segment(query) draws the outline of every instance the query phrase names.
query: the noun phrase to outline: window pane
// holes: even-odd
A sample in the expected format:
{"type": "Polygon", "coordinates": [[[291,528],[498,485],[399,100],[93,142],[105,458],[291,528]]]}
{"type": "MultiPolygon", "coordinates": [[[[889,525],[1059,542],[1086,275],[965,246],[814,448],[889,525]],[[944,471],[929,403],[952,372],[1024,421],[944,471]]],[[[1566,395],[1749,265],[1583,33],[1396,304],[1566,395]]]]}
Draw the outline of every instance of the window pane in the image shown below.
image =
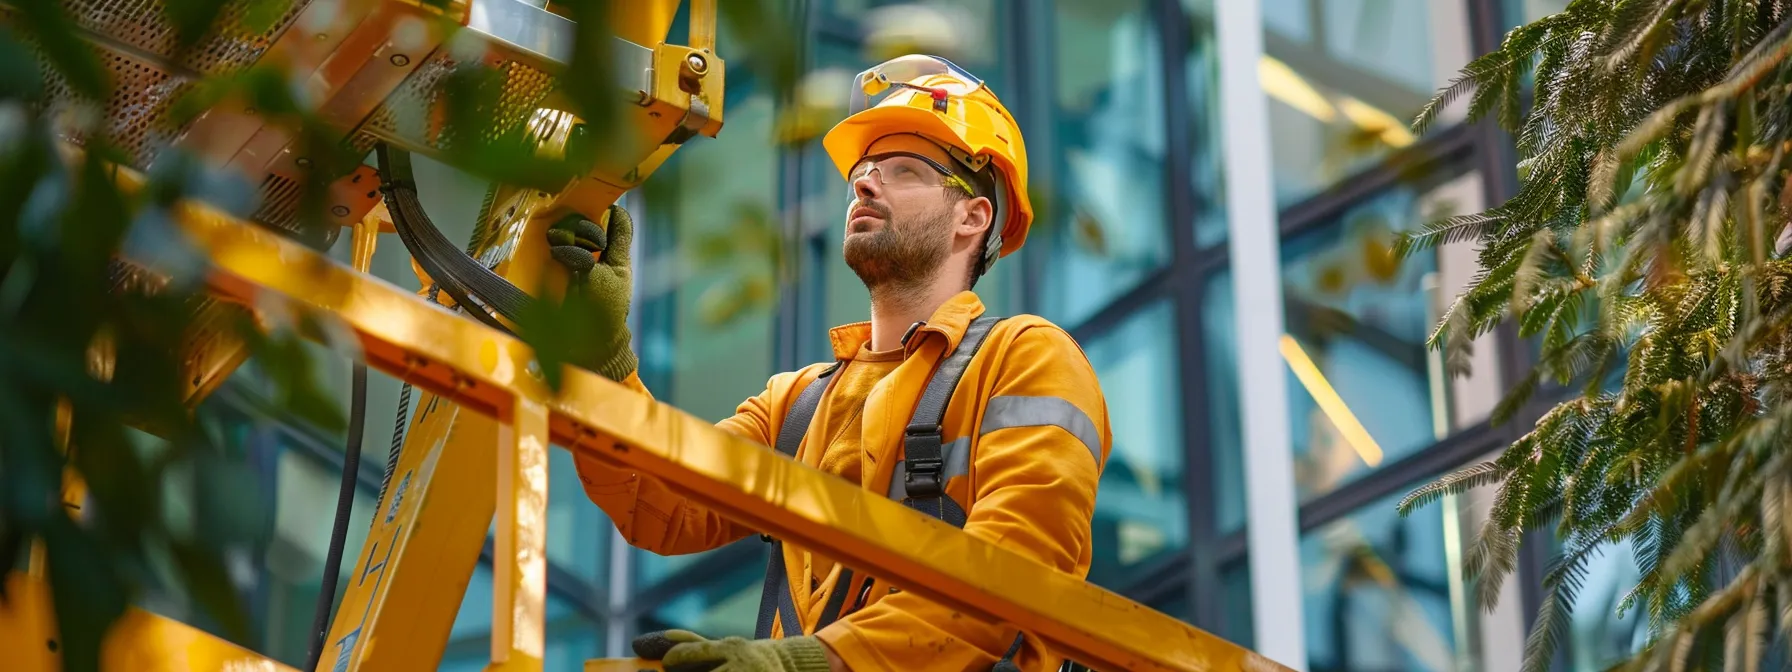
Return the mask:
{"type": "Polygon", "coordinates": [[[613,526],[602,510],[591,503],[580,482],[571,452],[557,445],[550,449],[547,554],[550,563],[568,571],[594,586],[600,586],[607,582],[607,562],[613,526]]]}
{"type": "Polygon", "coordinates": [[[1535,21],[1560,12],[1566,8],[1569,0],[1515,0],[1505,3],[1507,10],[1508,28],[1535,21]]]}
{"type": "Polygon", "coordinates": [[[865,36],[862,53],[869,64],[910,53],[923,53],[941,56],[961,66],[986,81],[1000,93],[999,62],[1003,44],[1000,33],[996,29],[1002,4],[996,0],[828,0],[824,3],[834,15],[857,24],[865,36]]]}
{"type": "Polygon", "coordinates": [[[548,619],[545,652],[542,670],[581,670],[585,662],[602,656],[602,638],[600,634],[601,627],[595,622],[580,616],[575,615],[557,619],[548,619]]]}
{"type": "MultiPolygon", "coordinates": [[[[1478,184],[1472,174],[1445,181],[1439,187],[1401,186],[1354,206],[1329,223],[1283,242],[1281,250],[1286,335],[1278,343],[1287,377],[1291,445],[1295,456],[1296,484],[1303,502],[1337,489],[1377,469],[1430,446],[1454,428],[1480,421],[1499,395],[1494,347],[1478,342],[1474,376],[1452,381],[1445,377],[1440,353],[1425,348],[1424,342],[1450,300],[1441,287],[1447,279],[1472,275],[1473,268],[1439,268],[1440,255],[1456,264],[1455,250],[1419,252],[1401,261],[1390,256],[1396,233],[1458,211],[1459,205],[1437,196],[1478,184]]],[[[1243,462],[1240,437],[1231,278],[1228,270],[1210,280],[1204,293],[1204,328],[1215,473],[1216,513],[1221,534],[1241,527],[1244,521],[1243,462]]]]}
{"type": "Polygon", "coordinates": [[[1083,346],[1099,378],[1106,399],[1113,444],[1102,478],[1093,525],[1094,560],[1089,580],[1109,587],[1122,587],[1134,576],[1128,570],[1161,554],[1179,549],[1187,543],[1186,505],[1183,490],[1184,455],[1172,305],[1162,301],[1138,313],[1106,335],[1083,346]]]}
{"type": "MultiPolygon", "coordinates": [[[[1408,125],[1436,91],[1449,83],[1469,57],[1468,15],[1462,0],[1339,0],[1315,4],[1302,0],[1268,0],[1263,8],[1265,57],[1259,65],[1259,76],[1268,99],[1276,195],[1280,205],[1296,203],[1416,141],[1408,125]]],[[[1433,126],[1441,129],[1460,116],[1452,114],[1433,126]]]]}
{"type": "MultiPolygon", "coordinates": [[[[340,472],[292,444],[296,439],[282,430],[270,429],[269,434],[279,445],[272,467],[273,486],[267,496],[274,509],[275,533],[263,557],[263,602],[258,609],[260,622],[266,625],[266,655],[291,665],[302,665],[312,635],[309,630],[319,592],[340,483],[340,472]]],[[[345,541],[336,600],[351,583],[375,506],[375,492],[363,488],[356,495],[345,541]]]]}
{"type": "Polygon", "coordinates": [[[1304,535],[1301,541],[1303,604],[1310,669],[1437,670],[1459,669],[1458,659],[1468,655],[1467,634],[1458,630],[1452,607],[1453,595],[1460,595],[1460,582],[1451,581],[1454,567],[1449,546],[1460,542],[1446,535],[1443,506],[1432,505],[1401,518],[1394,505],[1405,491],[1365,507],[1343,519],[1304,535]]]}
{"type": "Polygon", "coordinates": [[[493,591],[493,573],[491,567],[481,562],[476,568],[464,595],[451,630],[450,640],[458,640],[469,636],[489,633],[491,626],[493,591]]]}
{"type": "Polygon", "coordinates": [[[1438,410],[1432,384],[1436,368],[1424,342],[1433,324],[1434,308],[1424,280],[1436,271],[1434,257],[1419,255],[1402,264],[1388,263],[1393,230],[1415,220],[1413,192],[1398,189],[1347,211],[1336,224],[1283,243],[1284,305],[1288,335],[1280,343],[1283,360],[1289,371],[1289,412],[1296,459],[1296,480],[1305,500],[1330,491],[1382,465],[1430,445],[1443,434],[1433,422],[1438,410]],[[1366,254],[1378,258],[1364,264],[1366,254]]]}
{"type": "Polygon", "coordinates": [[[1203,354],[1205,358],[1205,387],[1208,410],[1208,429],[1213,473],[1208,477],[1213,492],[1212,503],[1217,533],[1224,534],[1242,528],[1245,521],[1245,502],[1241,420],[1238,396],[1236,324],[1230,271],[1224,271],[1205,282],[1202,303],[1203,354]]]}
{"type": "Polygon", "coordinates": [[[689,576],[690,590],[659,603],[643,616],[637,626],[641,633],[672,628],[691,630],[711,638],[734,636],[751,637],[756,624],[764,574],[770,546],[753,539],[752,543],[760,548],[750,561],[737,562],[726,571],[702,576],[689,576]]]}
{"type": "Polygon", "coordinates": [[[1190,603],[1187,588],[1177,588],[1167,595],[1147,605],[1152,609],[1170,617],[1186,622],[1190,622],[1190,603]]]}
{"type": "MultiPolygon", "coordinates": [[[[1640,578],[1632,544],[1608,545],[1587,561],[1587,577],[1573,601],[1568,638],[1565,647],[1572,672],[1598,672],[1606,670],[1642,650],[1649,638],[1647,623],[1640,613],[1643,609],[1631,609],[1622,616],[1618,615],[1617,605],[1640,578]]],[[[1785,669],[1767,664],[1764,668],[1785,669]]]]}
{"type": "Polygon", "coordinates": [[[1212,0],[1183,0],[1184,11],[1190,16],[1187,52],[1184,56],[1185,78],[1189,99],[1186,123],[1189,127],[1189,144],[1186,150],[1190,155],[1190,197],[1193,203],[1193,222],[1197,246],[1205,247],[1219,244],[1225,240],[1227,231],[1222,190],[1224,137],[1219,112],[1218,52],[1212,21],[1191,19],[1212,16],[1212,0]]]}
{"type": "MultiPolygon", "coordinates": [[[[766,545],[757,535],[751,535],[721,548],[694,554],[663,556],[639,549],[632,549],[633,591],[638,592],[651,587],[686,568],[704,559],[710,554],[721,553],[733,546],[746,546],[756,548],[766,545]]],[[[736,550],[728,552],[740,552],[736,550]]]]}
{"type": "Polygon", "coordinates": [[[1029,236],[1029,254],[1044,254],[1040,314],[1067,326],[1074,326],[1168,262],[1170,254],[1164,221],[1162,172],[1165,159],[1161,51],[1148,3],[1141,0],[1071,0],[1053,3],[1054,32],[1040,37],[1056,55],[1044,61],[1056,65],[1048,79],[1052,92],[1049,123],[1027,127],[1029,146],[1040,149],[1031,155],[1036,212],[1041,213],[1029,236]]]}
{"type": "Polygon", "coordinates": [[[1216,634],[1248,650],[1254,648],[1254,636],[1252,598],[1248,557],[1222,569],[1220,578],[1222,592],[1224,627],[1216,634]]]}
{"type": "Polygon", "coordinates": [[[776,265],[782,238],[777,210],[778,164],[772,133],[773,105],[769,96],[753,92],[749,82],[730,86],[726,112],[729,130],[714,139],[696,138],[678,151],[642,188],[646,214],[636,213],[637,231],[646,238],[644,258],[636,260],[641,378],[659,399],[712,422],[729,416],[741,400],[762,390],[772,370],[773,316],[777,298],[776,265]]]}
{"type": "MultiPolygon", "coordinates": [[[[543,670],[574,670],[582,668],[584,661],[602,656],[600,626],[577,611],[571,603],[555,595],[549,595],[545,608],[545,642],[543,670]]],[[[474,672],[485,669],[490,660],[490,572],[487,566],[481,565],[473,587],[484,588],[483,600],[475,600],[471,588],[454,625],[453,633],[444,651],[439,671],[474,672]],[[484,609],[481,615],[474,611],[484,609]]]]}

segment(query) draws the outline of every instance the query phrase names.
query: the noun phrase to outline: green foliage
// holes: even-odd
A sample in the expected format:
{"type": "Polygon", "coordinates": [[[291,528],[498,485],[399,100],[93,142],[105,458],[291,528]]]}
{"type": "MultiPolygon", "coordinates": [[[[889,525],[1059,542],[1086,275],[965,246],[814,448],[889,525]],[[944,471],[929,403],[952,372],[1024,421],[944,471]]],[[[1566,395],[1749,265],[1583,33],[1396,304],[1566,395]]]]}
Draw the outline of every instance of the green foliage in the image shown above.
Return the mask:
{"type": "Polygon", "coordinates": [[[1786,289],[1792,262],[1779,240],[1792,219],[1787,156],[1792,134],[1792,3],[1785,0],[1575,0],[1562,12],[1510,31],[1498,50],[1475,60],[1414,122],[1421,129],[1452,101],[1472,92],[1471,116],[1492,116],[1518,139],[1521,185],[1515,197],[1486,212],[1437,222],[1405,237],[1402,253],[1465,240],[1478,241],[1483,270],[1448,312],[1430,343],[1462,363],[1472,338],[1509,319],[1542,345],[1539,364],[1495,411],[1496,421],[1514,417],[1548,383],[1576,386],[1495,461],[1465,468],[1415,492],[1400,504],[1403,512],[1471,487],[1497,483],[1496,504],[1464,563],[1489,608],[1516,560],[1524,530],[1551,529],[1564,551],[1543,579],[1546,596],[1525,650],[1525,669],[1546,670],[1569,621],[1589,556],[1618,543],[1632,547],[1642,577],[1617,608],[1647,613],[1652,644],[1625,664],[1625,669],[1759,668],[1770,630],[1792,630],[1792,517],[1785,512],[1792,475],[1792,358],[1792,301],[1786,289]],[[1534,67],[1529,98],[1521,86],[1534,67]]]}
{"type": "MultiPolygon", "coordinates": [[[[23,571],[31,548],[43,550],[66,670],[97,670],[101,640],[112,623],[150,590],[188,595],[204,622],[234,641],[257,648],[239,588],[225,570],[228,556],[261,553],[271,531],[240,446],[228,445],[216,412],[190,403],[182,358],[193,334],[205,326],[246,345],[270,405],[329,432],[343,429],[342,403],[321,387],[300,338],[340,343],[326,317],[301,313],[282,315],[260,305],[256,320],[233,308],[217,321],[218,305],[204,290],[209,264],[172,223],[175,204],[196,199],[246,217],[253,189],[235,176],[173,149],[160,151],[142,189],[125,192],[111,177],[111,166],[133,162],[109,137],[100,114],[115,88],[95,48],[60,1],[23,0],[9,4],[9,25],[0,27],[0,571],[23,571]],[[65,505],[61,489],[66,472],[88,484],[86,500],[65,505]],[[45,101],[51,80],[61,82],[78,100],[45,101]],[[59,156],[69,135],[79,136],[83,151],[72,163],[59,156]],[[118,261],[121,256],[153,264],[154,272],[118,261]],[[71,115],[70,102],[91,104],[71,115]]],[[[618,93],[612,85],[606,0],[558,3],[580,19],[570,76],[556,81],[557,97],[586,123],[586,134],[561,157],[536,157],[516,119],[498,119],[504,93],[491,69],[460,62],[446,78],[447,161],[505,184],[557,189],[615,149],[618,93]]],[[[324,212],[331,181],[362,164],[366,157],[341,141],[348,130],[330,126],[280,63],[262,63],[240,70],[192,72],[167,111],[176,125],[233,100],[291,136],[305,159],[294,238],[321,249],[338,235],[324,212]]],[[[221,31],[260,35],[288,13],[295,0],[164,0],[162,18],[173,31],[165,60],[179,64],[221,31]]],[[[767,2],[722,2],[723,20],[765,41],[780,33],[781,8],[767,2]]],[[[766,79],[788,88],[798,60],[783,41],[780,51],[728,56],[760,67],[766,79]]],[[[576,340],[606,327],[579,323],[562,330],[529,330],[551,360],[576,349],[576,340]]]]}
{"type": "MultiPolygon", "coordinates": [[[[191,595],[221,632],[238,642],[254,644],[237,588],[224,570],[226,556],[265,546],[266,518],[243,470],[241,450],[219,444],[219,420],[208,408],[188,408],[180,355],[213,302],[202,294],[205,265],[169,225],[169,207],[183,198],[217,196],[218,178],[175,152],[166,152],[144,188],[128,194],[111,178],[109,165],[121,161],[103,132],[85,127],[84,153],[71,164],[57,157],[59,138],[43,103],[44,74],[53,72],[87,100],[107,100],[111,86],[92,51],[56,2],[19,3],[18,33],[0,31],[0,165],[0,560],[0,571],[25,570],[26,549],[36,544],[44,552],[65,667],[72,670],[97,670],[102,636],[131,603],[157,584],[191,595]],[[126,248],[140,257],[168,263],[163,274],[151,274],[114,260],[126,248]],[[88,484],[87,498],[64,504],[61,489],[65,470],[88,484]],[[172,515],[169,504],[185,500],[198,516],[196,523],[172,515]],[[146,451],[131,427],[152,430],[159,438],[156,450],[146,451]]],[[[225,325],[227,333],[248,341],[262,365],[278,371],[270,386],[294,411],[327,427],[341,425],[340,410],[316,385],[292,332],[262,333],[244,318],[225,325]]],[[[209,27],[215,3],[169,3],[169,12],[199,11],[173,18],[187,44],[209,27]]],[[[306,134],[305,120],[293,119],[293,129],[306,134]]]]}

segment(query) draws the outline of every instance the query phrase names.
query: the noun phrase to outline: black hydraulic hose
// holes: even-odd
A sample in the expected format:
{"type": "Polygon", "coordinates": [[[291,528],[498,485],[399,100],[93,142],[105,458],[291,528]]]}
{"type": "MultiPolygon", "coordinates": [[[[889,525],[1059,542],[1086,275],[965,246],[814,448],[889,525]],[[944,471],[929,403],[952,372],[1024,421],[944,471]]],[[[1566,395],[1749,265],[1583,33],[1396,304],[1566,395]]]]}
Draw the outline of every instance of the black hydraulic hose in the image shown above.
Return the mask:
{"type": "Polygon", "coordinates": [[[532,297],[467,254],[465,250],[451,243],[431,222],[418,197],[408,152],[380,143],[375,149],[377,166],[382,180],[380,188],[397,233],[411,255],[437,285],[451,296],[462,309],[483,323],[506,332],[510,331],[497,317],[517,323],[527,310],[532,297]]]}
{"type": "Polygon", "coordinates": [[[312,638],[307,654],[306,670],[316,669],[328,632],[342,560],[346,535],[357,484],[365,421],[367,386],[367,371],[365,363],[356,363],[353,369],[351,385],[351,409],[343,464],[344,468],[332,531],[311,630],[312,638]]]}

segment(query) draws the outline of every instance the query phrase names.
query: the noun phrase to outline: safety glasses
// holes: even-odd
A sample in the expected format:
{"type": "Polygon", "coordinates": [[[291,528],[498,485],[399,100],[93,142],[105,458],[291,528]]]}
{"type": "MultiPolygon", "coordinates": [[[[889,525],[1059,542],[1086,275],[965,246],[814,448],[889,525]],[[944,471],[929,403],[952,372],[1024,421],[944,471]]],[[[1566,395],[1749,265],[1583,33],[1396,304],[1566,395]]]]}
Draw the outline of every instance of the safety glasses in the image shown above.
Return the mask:
{"type": "Polygon", "coordinates": [[[853,183],[868,176],[876,183],[886,187],[900,189],[941,186],[957,188],[972,196],[976,195],[969,183],[938,162],[923,155],[907,152],[887,152],[864,157],[853,168],[848,176],[848,182],[853,183]]]}
{"type": "Polygon", "coordinates": [[[854,114],[875,106],[889,95],[902,91],[913,91],[929,97],[933,100],[935,109],[943,111],[950,96],[967,96],[983,85],[983,81],[942,57],[924,55],[911,55],[891,59],[858,74],[848,112],[854,114]],[[910,83],[923,77],[930,78],[930,84],[926,86],[910,83]]]}

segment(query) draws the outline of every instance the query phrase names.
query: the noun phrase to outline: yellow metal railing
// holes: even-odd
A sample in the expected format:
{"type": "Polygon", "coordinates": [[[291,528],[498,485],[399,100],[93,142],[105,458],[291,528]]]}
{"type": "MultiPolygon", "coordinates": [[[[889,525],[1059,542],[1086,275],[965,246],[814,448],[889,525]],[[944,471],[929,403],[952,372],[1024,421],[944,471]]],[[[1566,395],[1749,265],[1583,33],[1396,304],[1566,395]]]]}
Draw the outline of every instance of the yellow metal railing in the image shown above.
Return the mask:
{"type": "MultiPolygon", "coordinates": [[[[901,588],[980,619],[1011,624],[1080,662],[1105,670],[1283,670],[1267,659],[1076,577],[1062,573],[777,453],[582,369],[567,368],[561,392],[552,393],[532,370],[532,353],[524,343],[324,257],[274,232],[232,218],[204,204],[184,204],[178,222],[213,262],[207,284],[224,298],[262,306],[283,302],[326,320],[338,320],[358,337],[366,364],[454,402],[457,412],[486,416],[496,421],[496,488],[498,540],[494,550],[493,669],[540,669],[544,625],[547,452],[550,443],[658,477],[703,504],[782,539],[828,555],[901,588]]],[[[109,661],[129,650],[134,669],[190,670],[232,660],[231,669],[286,670],[266,659],[153,615],[135,611],[107,645],[109,661]]],[[[0,645],[43,636],[46,605],[28,599],[0,607],[0,645]]],[[[418,496],[392,508],[404,516],[417,514],[430,504],[418,496]]],[[[638,662],[594,661],[587,670],[642,669],[638,662]]],[[[406,609],[382,592],[368,609],[406,609]]],[[[364,557],[395,550],[367,549],[364,557]]]]}
{"type": "Polygon", "coordinates": [[[234,220],[204,205],[189,205],[181,218],[186,230],[217,264],[208,281],[215,291],[241,301],[285,300],[328,319],[338,319],[358,335],[368,364],[502,422],[500,488],[498,565],[499,591],[517,588],[495,608],[496,626],[526,650],[540,652],[541,604],[515,605],[516,597],[539,598],[544,575],[539,562],[543,529],[517,529],[545,525],[545,449],[550,442],[675,483],[694,499],[791,543],[814,549],[926,598],[991,622],[1007,622],[1098,669],[1192,670],[1273,669],[1274,664],[1221,639],[1103,589],[1020,556],[788,458],[589,372],[569,368],[557,396],[530,372],[532,355],[523,342],[428,304],[388,284],[361,275],[273,233],[234,220]]]}

